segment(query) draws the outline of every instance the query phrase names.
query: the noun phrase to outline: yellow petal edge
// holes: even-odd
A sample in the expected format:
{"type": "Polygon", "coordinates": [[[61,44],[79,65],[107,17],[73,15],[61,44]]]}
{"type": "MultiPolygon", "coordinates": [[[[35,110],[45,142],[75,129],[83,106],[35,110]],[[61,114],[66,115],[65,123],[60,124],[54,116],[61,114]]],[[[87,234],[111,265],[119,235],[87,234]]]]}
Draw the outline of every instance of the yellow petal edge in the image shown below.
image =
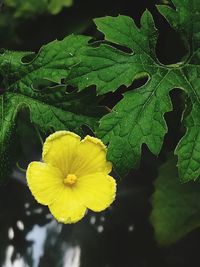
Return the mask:
{"type": "Polygon", "coordinates": [[[52,144],[55,140],[68,135],[69,136],[76,138],[79,140],[81,139],[80,136],[72,132],[68,131],[58,131],[48,136],[45,141],[43,147],[43,151],[42,156],[43,160],[45,160],[45,156],[46,156],[50,149],[52,144]]]}
{"type": "Polygon", "coordinates": [[[49,136],[44,143],[42,157],[44,163],[40,162],[34,162],[30,163],[27,169],[27,183],[33,195],[38,202],[49,207],[49,209],[52,214],[59,222],[66,223],[74,223],[83,218],[88,208],[96,212],[100,212],[110,206],[115,199],[116,193],[116,180],[108,174],[112,171],[112,164],[106,159],[107,149],[100,139],[87,135],[83,140],[76,134],[69,131],[57,131],[49,136]]]}

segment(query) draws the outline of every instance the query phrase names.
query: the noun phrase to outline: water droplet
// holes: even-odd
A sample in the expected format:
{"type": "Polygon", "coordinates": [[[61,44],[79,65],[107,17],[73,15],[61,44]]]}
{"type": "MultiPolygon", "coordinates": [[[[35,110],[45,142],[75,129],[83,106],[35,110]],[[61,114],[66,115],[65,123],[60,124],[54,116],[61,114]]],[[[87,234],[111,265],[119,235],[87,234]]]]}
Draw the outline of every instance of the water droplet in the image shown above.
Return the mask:
{"type": "Polygon", "coordinates": [[[18,220],[16,223],[17,226],[19,230],[23,231],[24,229],[24,223],[22,221],[18,220]]]}
{"type": "Polygon", "coordinates": [[[96,221],[96,217],[95,216],[91,216],[90,220],[90,224],[94,225],[96,221]]]}
{"type": "Polygon", "coordinates": [[[27,210],[30,206],[30,203],[26,202],[24,205],[24,206],[27,210]]]}
{"type": "Polygon", "coordinates": [[[42,213],[42,208],[38,208],[34,210],[34,213],[38,214],[42,213]]]}
{"type": "Polygon", "coordinates": [[[131,232],[134,230],[134,225],[129,225],[128,227],[128,231],[131,232]]]}
{"type": "Polygon", "coordinates": [[[97,232],[100,233],[102,233],[104,229],[105,228],[101,225],[100,224],[97,228],[97,232]]]}
{"type": "Polygon", "coordinates": [[[14,237],[14,231],[12,227],[11,226],[8,230],[8,237],[11,241],[14,237]]]}
{"type": "Polygon", "coordinates": [[[100,219],[101,222],[104,222],[105,221],[105,217],[103,216],[101,216],[100,219]]]}
{"type": "Polygon", "coordinates": [[[30,211],[26,211],[26,215],[29,216],[31,215],[31,212],[30,211]]]}

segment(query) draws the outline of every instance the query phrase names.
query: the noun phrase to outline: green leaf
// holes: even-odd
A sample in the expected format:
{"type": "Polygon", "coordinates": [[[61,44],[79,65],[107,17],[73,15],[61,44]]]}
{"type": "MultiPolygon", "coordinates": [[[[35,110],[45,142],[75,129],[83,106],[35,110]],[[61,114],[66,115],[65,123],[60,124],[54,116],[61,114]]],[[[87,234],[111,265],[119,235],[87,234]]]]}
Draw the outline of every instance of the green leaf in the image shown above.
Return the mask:
{"type": "Polygon", "coordinates": [[[60,12],[63,7],[68,7],[72,5],[73,1],[74,0],[25,0],[27,1],[21,0],[5,0],[5,5],[12,9],[15,17],[28,17],[42,14],[48,12],[52,14],[56,14],[60,12]]]}
{"type": "Polygon", "coordinates": [[[105,113],[102,108],[97,105],[101,98],[97,97],[93,91],[86,91],[79,93],[75,91],[72,93],[66,93],[66,87],[62,85],[50,87],[46,85],[53,83],[60,84],[62,79],[67,77],[70,69],[79,62],[77,52],[81,46],[87,45],[88,37],[74,36],[73,35],[66,38],[62,41],[55,41],[41,48],[37,55],[24,52],[12,52],[6,51],[0,55],[0,73],[3,77],[2,87],[6,90],[1,97],[0,122],[1,131],[0,132],[0,154],[1,158],[0,175],[0,181],[5,181],[9,172],[13,153],[11,153],[14,137],[16,121],[18,113],[23,109],[27,109],[30,113],[30,119],[35,124],[44,132],[49,132],[59,130],[69,130],[81,134],[82,132],[81,125],[87,125],[94,131],[98,124],[99,118],[105,113]],[[42,84],[44,88],[38,90],[37,86],[42,84]],[[27,62],[30,56],[32,61],[27,62]],[[23,63],[25,61],[28,63],[23,63]]]}
{"type": "Polygon", "coordinates": [[[172,26],[181,36],[188,50],[182,62],[168,66],[161,64],[157,58],[155,50],[157,42],[158,33],[151,14],[146,10],[141,18],[140,26],[137,26],[131,18],[124,16],[99,18],[95,20],[98,29],[106,36],[102,41],[88,44],[90,38],[72,35],[61,41],[53,42],[43,47],[36,55],[29,53],[5,51],[0,57],[0,73],[3,78],[3,85],[7,93],[13,93],[41,100],[46,103],[46,92],[43,96],[36,90],[48,83],[60,84],[62,79],[66,84],[75,86],[81,91],[94,84],[98,94],[104,94],[115,91],[122,85],[131,86],[134,80],[147,77],[147,81],[143,86],[125,93],[123,99],[114,107],[112,111],[101,119],[100,126],[96,132],[98,137],[102,138],[105,143],[109,143],[108,152],[108,159],[113,162],[115,168],[121,175],[125,175],[131,168],[138,165],[140,161],[142,144],[146,144],[152,153],[158,155],[162,147],[164,137],[168,130],[164,117],[166,113],[172,111],[172,106],[169,94],[171,90],[179,88],[186,92],[186,106],[182,122],[186,129],[186,133],[180,141],[175,151],[178,156],[179,177],[183,181],[196,180],[200,174],[200,140],[199,136],[200,128],[199,118],[200,106],[199,81],[200,65],[200,53],[199,49],[200,33],[200,25],[198,18],[200,11],[200,5],[198,0],[185,0],[183,4],[179,0],[174,0],[175,9],[168,6],[158,6],[159,10],[172,26]]]}
{"type": "Polygon", "coordinates": [[[152,197],[152,204],[153,208],[151,216],[151,222],[153,226],[155,231],[155,235],[157,242],[161,245],[169,245],[177,241],[196,228],[200,226],[200,186],[199,182],[196,183],[192,182],[185,184],[181,184],[178,179],[178,174],[176,166],[176,162],[175,158],[172,158],[160,168],[159,175],[155,182],[155,191],[152,197]]]}
{"type": "Polygon", "coordinates": [[[77,54],[79,50],[82,46],[87,46],[89,39],[88,37],[71,35],[60,41],[54,41],[46,45],[41,48],[37,55],[33,54],[31,59],[28,58],[31,57],[31,53],[24,52],[20,52],[4,51],[0,58],[0,73],[4,79],[4,84],[7,90],[12,91],[18,91],[22,92],[30,90],[31,91],[35,83],[39,82],[41,79],[51,81],[56,83],[60,83],[62,79],[67,78],[70,71],[73,66],[79,63],[79,58],[77,54]],[[25,63],[28,59],[30,62],[25,63]]]}
{"type": "Polygon", "coordinates": [[[64,7],[69,7],[73,4],[73,0],[51,0],[48,6],[48,10],[49,10],[51,14],[55,14],[59,13],[62,9],[64,7]]]}
{"type": "Polygon", "coordinates": [[[35,0],[30,0],[26,1],[20,0],[6,0],[5,3],[5,5],[12,9],[15,17],[27,17],[32,16],[35,14],[41,14],[45,12],[48,0],[39,0],[41,1],[35,0]]]}
{"type": "Polygon", "coordinates": [[[148,77],[146,84],[141,87],[124,94],[124,98],[113,108],[112,112],[101,119],[100,126],[97,132],[98,137],[102,138],[105,143],[109,143],[108,155],[108,159],[113,162],[114,166],[118,173],[124,175],[133,167],[138,166],[141,155],[141,147],[145,143],[153,154],[158,155],[161,149],[164,137],[168,130],[164,117],[166,113],[172,110],[171,101],[169,97],[169,92],[173,89],[179,88],[186,92],[192,104],[190,112],[184,112],[183,124],[187,129],[185,136],[182,138],[176,150],[179,159],[178,164],[180,179],[183,181],[195,180],[200,174],[200,159],[199,116],[197,116],[200,110],[199,76],[200,70],[200,52],[199,48],[200,38],[200,25],[198,17],[200,10],[200,4],[198,0],[187,0],[183,3],[177,0],[173,0],[173,4],[178,8],[176,10],[168,6],[158,6],[159,11],[170,21],[172,27],[178,31],[185,43],[188,50],[187,55],[185,55],[182,62],[171,65],[164,65],[160,63],[156,56],[155,50],[158,34],[151,14],[146,10],[142,16],[139,27],[135,24],[131,18],[124,16],[99,18],[95,20],[98,30],[102,32],[105,37],[103,41],[81,49],[79,52],[80,56],[80,63],[71,72],[68,78],[68,83],[78,87],[80,91],[91,85],[95,85],[98,94],[104,94],[108,92],[115,91],[122,85],[131,86],[132,82],[137,79],[148,77]]]}
{"type": "Polygon", "coordinates": [[[104,44],[94,48],[84,47],[80,52],[80,64],[74,69],[72,71],[69,77],[69,83],[77,87],[81,90],[91,85],[96,85],[98,94],[104,94],[110,91],[115,91],[119,86],[123,84],[127,86],[131,85],[134,79],[148,76],[148,72],[153,72],[157,71],[157,64],[154,65],[154,52],[157,33],[153,21],[151,14],[147,11],[143,15],[141,20],[142,26],[141,30],[138,29],[131,18],[124,16],[119,16],[115,18],[107,17],[95,20],[99,30],[101,30],[108,37],[107,41],[112,41],[120,45],[125,46],[130,49],[133,49],[138,52],[134,54],[132,52],[128,54],[118,50],[113,47],[104,44]],[[147,32],[148,24],[150,29],[149,35],[147,32]]]}
{"type": "Polygon", "coordinates": [[[197,0],[185,0],[181,2],[178,0],[172,0],[173,3],[176,9],[176,10],[166,6],[158,6],[158,9],[161,14],[165,17],[174,29],[178,31],[188,44],[189,47],[191,51],[191,54],[195,52],[199,49],[200,34],[199,32],[200,26],[199,22],[200,2],[197,0]]]}
{"type": "Polygon", "coordinates": [[[200,102],[199,83],[200,79],[199,75],[200,65],[200,26],[199,22],[200,4],[199,0],[187,0],[182,3],[176,0],[173,0],[174,5],[176,6],[176,10],[159,6],[158,9],[175,29],[178,30],[189,48],[187,61],[182,69],[180,74],[184,79],[181,85],[177,85],[181,88],[185,88],[189,94],[191,103],[189,107],[186,105],[187,112],[185,114],[183,122],[186,128],[186,133],[179,143],[175,152],[178,156],[178,162],[179,174],[182,181],[186,182],[192,180],[196,180],[200,175],[200,135],[199,137],[200,125],[199,115],[200,109],[200,102]]]}
{"type": "Polygon", "coordinates": [[[129,17],[123,16],[119,16],[115,18],[109,17],[94,20],[99,28],[105,35],[106,40],[126,47],[134,51],[134,53],[125,53],[107,45],[102,44],[97,48],[86,48],[82,50],[82,54],[81,63],[73,70],[69,77],[70,83],[82,89],[92,84],[97,85],[97,93],[102,94],[111,91],[115,91],[119,86],[123,85],[130,86],[133,80],[144,77],[149,76],[149,80],[143,87],[125,94],[123,100],[116,105],[111,113],[105,116],[101,121],[100,127],[97,134],[105,143],[109,142],[108,159],[113,162],[116,169],[121,175],[125,175],[131,168],[138,165],[141,154],[141,147],[143,143],[147,144],[149,148],[153,153],[158,154],[161,148],[164,136],[167,131],[166,123],[163,117],[164,113],[171,111],[172,107],[168,92],[173,89],[176,84],[178,74],[170,69],[160,64],[156,59],[155,50],[157,34],[151,14],[146,10],[141,19],[141,28],[139,29],[129,17]]]}
{"type": "Polygon", "coordinates": [[[49,93],[44,94],[41,92],[33,97],[30,93],[30,96],[12,92],[8,92],[1,96],[1,110],[0,115],[1,123],[0,142],[1,148],[0,153],[1,157],[0,176],[0,181],[5,181],[10,170],[10,164],[12,157],[11,151],[14,139],[16,119],[18,114],[21,110],[26,108],[30,113],[31,122],[37,125],[42,131],[47,132],[59,130],[69,130],[82,135],[81,125],[87,125],[93,130],[97,127],[99,118],[103,113],[103,109],[98,107],[98,98],[96,98],[94,93],[90,92],[76,93],[66,94],[64,88],[52,88],[49,93]]]}
{"type": "Polygon", "coordinates": [[[14,143],[15,129],[15,122],[16,118],[17,110],[16,106],[12,105],[12,103],[8,102],[4,103],[4,95],[1,95],[0,98],[1,103],[0,116],[0,124],[1,128],[0,133],[0,155],[1,159],[0,164],[0,182],[2,182],[6,181],[8,175],[9,175],[12,163],[12,159],[11,155],[13,154],[12,147],[14,143]]]}

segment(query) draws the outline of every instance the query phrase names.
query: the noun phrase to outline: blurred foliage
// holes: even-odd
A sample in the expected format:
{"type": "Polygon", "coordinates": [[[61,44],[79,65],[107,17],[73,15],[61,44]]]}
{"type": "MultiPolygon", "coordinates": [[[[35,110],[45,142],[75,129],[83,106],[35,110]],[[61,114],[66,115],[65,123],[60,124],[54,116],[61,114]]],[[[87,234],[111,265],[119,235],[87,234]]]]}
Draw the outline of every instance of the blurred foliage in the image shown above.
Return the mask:
{"type": "Polygon", "coordinates": [[[151,215],[151,221],[154,227],[155,231],[156,238],[160,245],[169,245],[183,237],[194,229],[200,226],[200,183],[198,182],[196,183],[192,182],[185,184],[180,183],[178,179],[178,175],[176,165],[176,160],[173,156],[159,169],[159,175],[155,182],[155,191],[152,197],[152,205],[153,207],[151,215]]]}
{"type": "Polygon", "coordinates": [[[27,1],[21,0],[5,0],[4,5],[9,8],[14,17],[25,17],[27,18],[33,16],[43,14],[48,12],[52,14],[56,14],[60,12],[63,7],[67,7],[71,6],[73,2],[72,3],[73,0],[25,0],[27,1]]]}
{"type": "Polygon", "coordinates": [[[55,15],[59,13],[62,9],[67,7],[71,7],[73,3],[73,0],[28,0],[27,1],[21,0],[6,0],[0,8],[0,29],[1,29],[0,33],[0,37],[2,45],[5,46],[14,44],[18,45],[22,44],[23,40],[19,36],[18,32],[20,27],[27,23],[27,21],[34,20],[41,16],[50,14],[55,15]]]}

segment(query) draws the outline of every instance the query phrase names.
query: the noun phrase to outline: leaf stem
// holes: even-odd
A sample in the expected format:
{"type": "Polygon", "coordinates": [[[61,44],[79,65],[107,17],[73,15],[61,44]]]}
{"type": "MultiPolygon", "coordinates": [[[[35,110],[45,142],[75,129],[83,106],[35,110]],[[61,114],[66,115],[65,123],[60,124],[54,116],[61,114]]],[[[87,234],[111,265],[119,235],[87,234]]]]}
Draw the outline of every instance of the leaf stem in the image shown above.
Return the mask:
{"type": "Polygon", "coordinates": [[[179,67],[185,64],[185,62],[179,62],[177,63],[166,65],[166,67],[171,68],[181,68],[179,67]]]}

